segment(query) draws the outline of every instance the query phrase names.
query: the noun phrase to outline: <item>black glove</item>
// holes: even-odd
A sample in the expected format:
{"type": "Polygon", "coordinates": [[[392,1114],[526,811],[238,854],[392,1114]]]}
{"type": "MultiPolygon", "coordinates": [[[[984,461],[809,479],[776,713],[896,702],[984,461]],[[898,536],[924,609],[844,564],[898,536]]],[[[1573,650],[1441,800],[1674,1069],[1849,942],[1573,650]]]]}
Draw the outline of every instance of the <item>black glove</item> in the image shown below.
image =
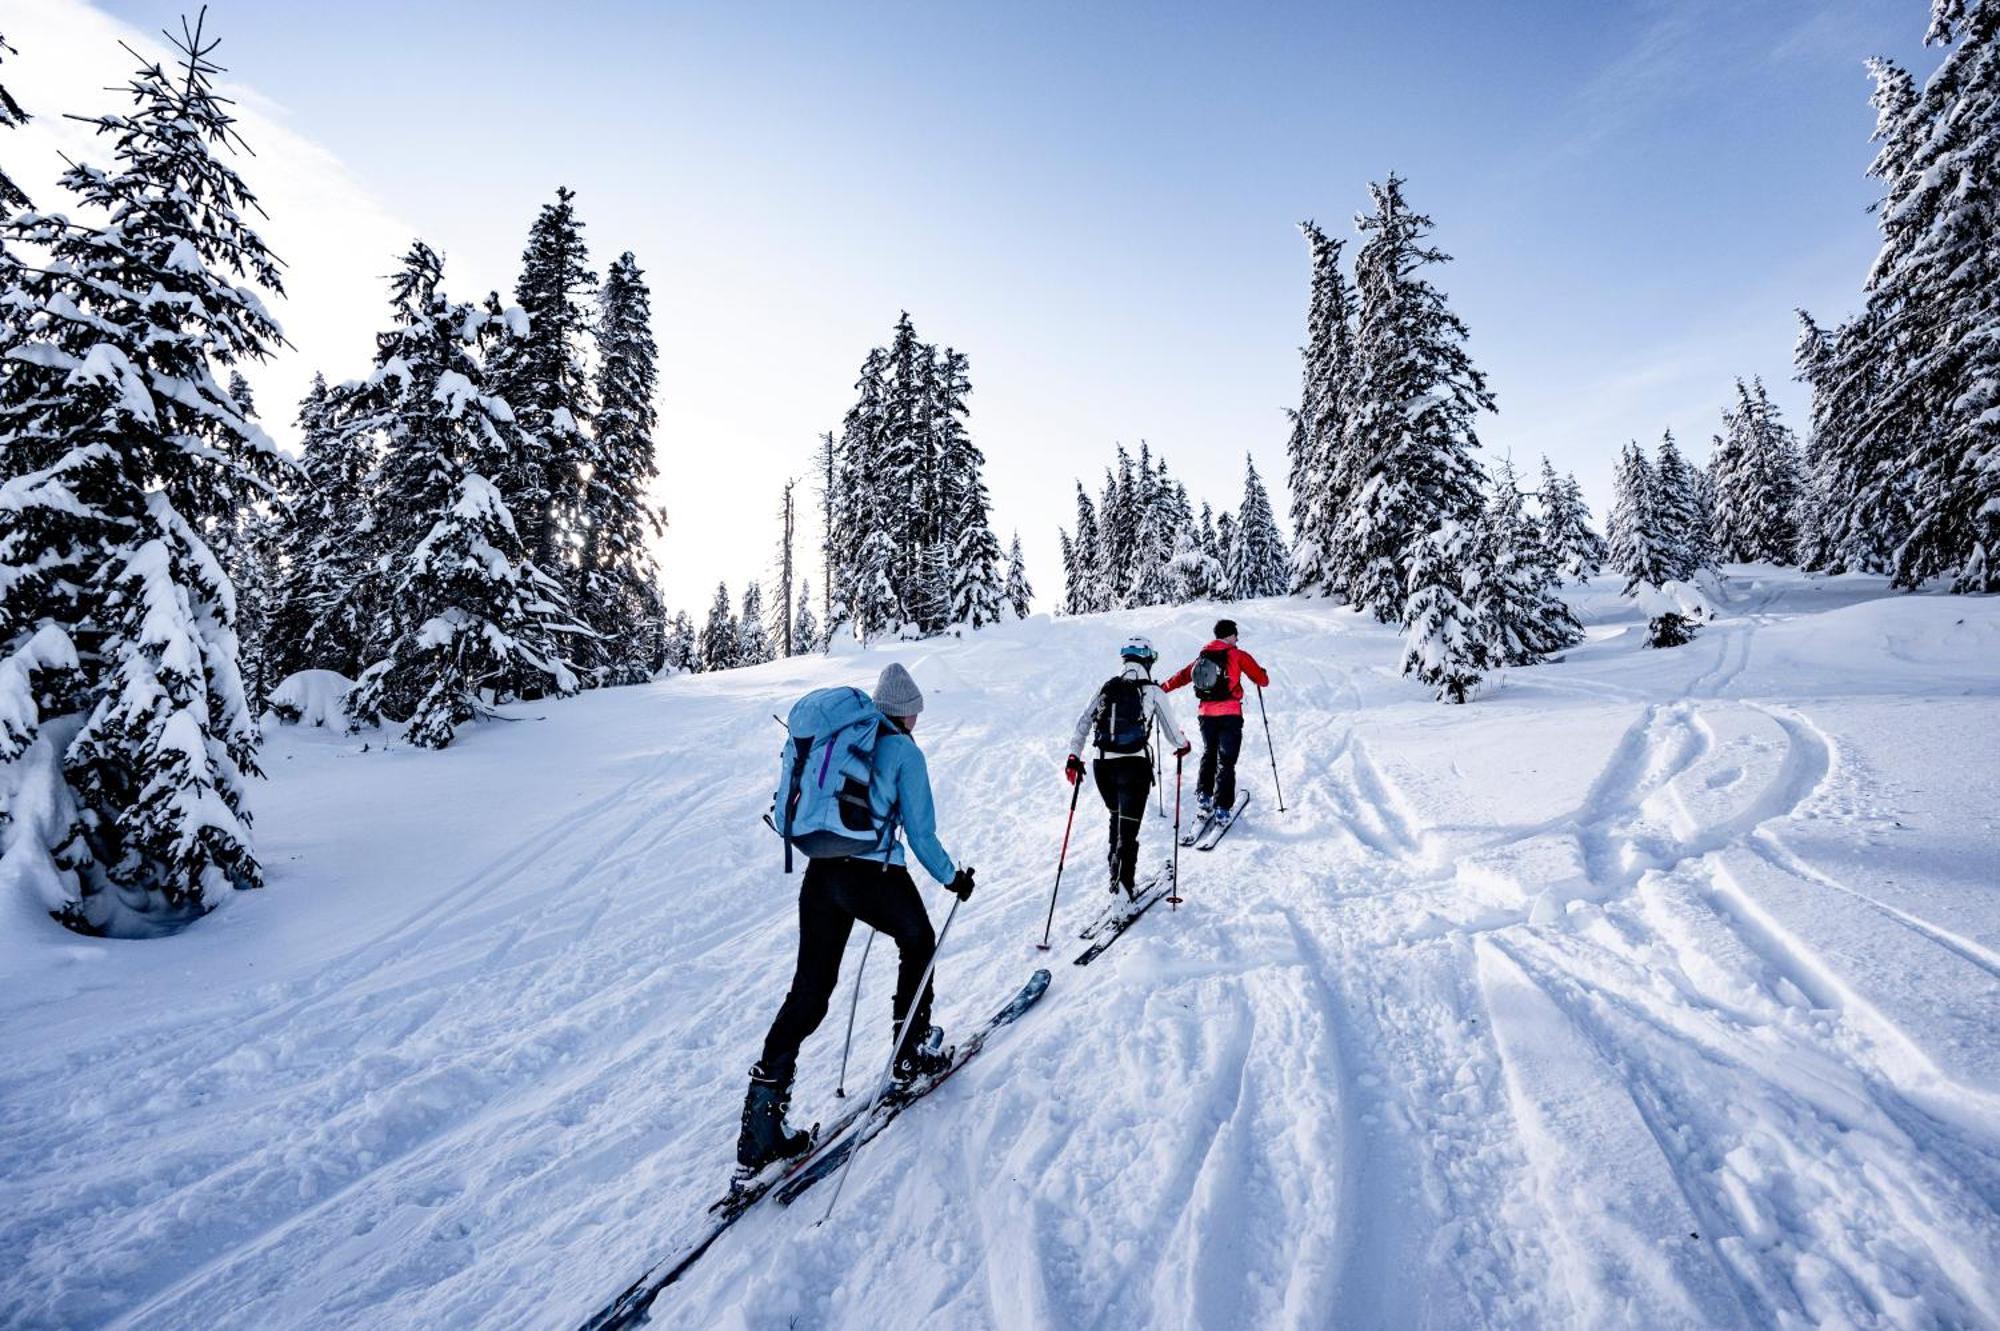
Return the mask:
{"type": "Polygon", "coordinates": [[[955,894],[962,903],[968,900],[973,893],[974,887],[974,870],[969,867],[960,867],[953,879],[947,886],[947,890],[955,894]]]}
{"type": "Polygon", "coordinates": [[[1076,785],[1086,771],[1083,761],[1076,755],[1072,754],[1068,756],[1065,768],[1065,777],[1070,784],[1076,785]]]}
{"type": "Polygon", "coordinates": [[[1183,742],[1178,748],[1174,750],[1173,756],[1178,759],[1187,756],[1191,751],[1191,743],[1183,742]]]}

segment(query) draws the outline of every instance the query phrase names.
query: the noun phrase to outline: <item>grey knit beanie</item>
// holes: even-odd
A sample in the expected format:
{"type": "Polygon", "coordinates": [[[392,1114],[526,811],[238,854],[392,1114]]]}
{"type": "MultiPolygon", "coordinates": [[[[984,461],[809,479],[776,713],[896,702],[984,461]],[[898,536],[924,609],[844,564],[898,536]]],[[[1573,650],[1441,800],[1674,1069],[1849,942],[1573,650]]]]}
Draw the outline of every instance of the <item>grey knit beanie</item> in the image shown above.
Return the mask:
{"type": "Polygon", "coordinates": [[[873,701],[884,714],[891,717],[913,717],[921,713],[924,704],[922,692],[906,668],[901,663],[891,663],[881,671],[873,696],[873,701]]]}

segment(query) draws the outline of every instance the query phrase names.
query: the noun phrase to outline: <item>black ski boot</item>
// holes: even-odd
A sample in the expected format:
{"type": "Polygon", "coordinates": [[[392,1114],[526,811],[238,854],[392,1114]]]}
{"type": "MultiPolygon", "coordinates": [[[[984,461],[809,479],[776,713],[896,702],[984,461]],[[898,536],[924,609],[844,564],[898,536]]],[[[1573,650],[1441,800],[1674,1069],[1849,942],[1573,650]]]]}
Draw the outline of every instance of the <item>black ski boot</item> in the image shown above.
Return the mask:
{"type": "Polygon", "coordinates": [[[906,1085],[919,1080],[934,1078],[950,1067],[953,1051],[942,1047],[943,1031],[934,1025],[929,1027],[922,1039],[909,1047],[896,1059],[892,1073],[894,1081],[900,1085],[906,1085]]]}
{"type": "Polygon", "coordinates": [[[749,1086],[743,1110],[737,1151],[739,1179],[747,1179],[774,1162],[797,1157],[811,1148],[812,1138],[809,1132],[788,1129],[784,1121],[790,1098],[791,1075],[776,1077],[766,1073],[761,1064],[751,1069],[749,1086]]]}

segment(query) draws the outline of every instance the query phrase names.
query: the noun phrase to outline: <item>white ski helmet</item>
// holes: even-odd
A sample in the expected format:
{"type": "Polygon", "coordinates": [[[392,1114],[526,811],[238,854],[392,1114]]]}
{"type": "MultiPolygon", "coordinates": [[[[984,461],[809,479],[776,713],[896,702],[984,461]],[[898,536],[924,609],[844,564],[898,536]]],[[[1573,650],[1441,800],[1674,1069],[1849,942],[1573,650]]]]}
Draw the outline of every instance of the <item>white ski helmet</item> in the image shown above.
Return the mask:
{"type": "Polygon", "coordinates": [[[1132,635],[1120,650],[1120,659],[1130,661],[1139,661],[1149,664],[1157,660],[1157,654],[1149,639],[1142,635],[1132,635]]]}

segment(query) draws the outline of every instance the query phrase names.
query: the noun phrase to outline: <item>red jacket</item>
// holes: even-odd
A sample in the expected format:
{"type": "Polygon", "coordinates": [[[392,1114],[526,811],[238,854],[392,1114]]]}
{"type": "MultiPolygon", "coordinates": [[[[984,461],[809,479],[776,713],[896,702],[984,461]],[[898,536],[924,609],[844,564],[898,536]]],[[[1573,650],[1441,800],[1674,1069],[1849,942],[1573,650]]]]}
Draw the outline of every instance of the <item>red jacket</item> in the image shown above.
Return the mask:
{"type": "MultiPolygon", "coordinates": [[[[1197,711],[1203,716],[1242,715],[1242,702],[1244,694],[1241,678],[1245,674],[1258,686],[1268,686],[1270,682],[1268,675],[1258,662],[1246,652],[1225,641],[1219,639],[1209,642],[1202,652],[1225,651],[1227,655],[1223,680],[1229,697],[1222,700],[1201,702],[1197,711]]],[[[1190,662],[1160,685],[1164,692],[1171,692],[1191,683],[1194,662],[1190,662]]]]}

